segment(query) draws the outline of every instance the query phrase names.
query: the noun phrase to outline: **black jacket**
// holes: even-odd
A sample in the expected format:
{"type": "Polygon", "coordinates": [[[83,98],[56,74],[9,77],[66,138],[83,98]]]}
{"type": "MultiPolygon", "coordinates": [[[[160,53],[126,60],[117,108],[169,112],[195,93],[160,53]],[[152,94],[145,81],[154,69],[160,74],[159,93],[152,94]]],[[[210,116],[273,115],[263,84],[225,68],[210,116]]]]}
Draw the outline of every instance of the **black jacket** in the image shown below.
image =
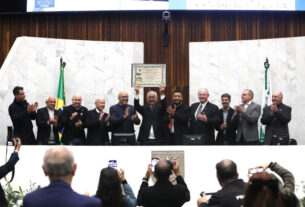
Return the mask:
{"type": "MultiPolygon", "coordinates": [[[[0,179],[1,179],[5,176],[11,171],[13,170],[15,165],[19,159],[18,154],[18,152],[15,152],[11,154],[10,158],[6,164],[0,167],[0,179]]],[[[1,207],[6,206],[8,205],[7,200],[6,200],[4,192],[0,184],[0,205],[1,207]]]]}
{"type": "Polygon", "coordinates": [[[99,121],[100,114],[95,110],[97,109],[94,109],[87,112],[86,121],[86,125],[88,129],[87,138],[87,144],[90,145],[104,145],[109,142],[108,127],[105,121],[105,118],[109,115],[106,113],[104,114],[102,119],[100,120],[99,121]]]}
{"type": "Polygon", "coordinates": [[[134,99],[134,106],[137,112],[138,112],[142,115],[143,119],[141,124],[139,133],[138,137],[138,141],[143,144],[147,141],[148,141],[149,136],[151,127],[152,125],[153,129],[156,140],[161,141],[161,140],[165,140],[166,137],[164,127],[164,120],[163,118],[166,112],[166,100],[165,98],[161,100],[161,104],[156,104],[153,108],[153,109],[148,105],[141,106],[139,103],[139,99],[134,99]]]}
{"type": "Polygon", "coordinates": [[[234,113],[234,108],[233,110],[230,106],[228,113],[226,121],[227,125],[227,127],[225,131],[221,129],[220,130],[220,125],[224,123],[223,114],[223,109],[219,109],[218,114],[220,120],[219,124],[215,127],[218,132],[217,135],[216,140],[216,144],[222,145],[224,142],[228,142],[228,144],[235,144],[236,135],[237,123],[232,121],[232,117],[234,113]]]}
{"type": "Polygon", "coordinates": [[[148,182],[143,181],[138,192],[137,203],[139,206],[150,207],[180,207],[186,202],[190,200],[190,193],[188,189],[186,184],[181,176],[177,176],[176,181],[177,179],[177,185],[173,185],[169,180],[161,182],[157,181],[155,185],[150,187],[148,186],[148,182]]]}
{"type": "MultiPolygon", "coordinates": [[[[38,109],[37,112],[36,124],[38,128],[37,133],[37,143],[40,144],[48,144],[48,141],[50,137],[51,127],[48,123],[50,117],[49,116],[48,110],[47,107],[43,107],[45,108],[38,109]]],[[[60,128],[58,124],[57,126],[53,126],[53,132],[56,144],[59,144],[58,128],[60,128]]],[[[54,110],[54,116],[57,116],[58,119],[60,115],[60,113],[58,110],[54,110]]]]}
{"type": "Polygon", "coordinates": [[[201,203],[199,207],[241,207],[242,205],[244,194],[245,188],[245,184],[243,180],[241,179],[237,179],[230,182],[223,186],[223,188],[211,196],[211,197],[208,202],[208,204],[206,203],[201,203]]]}
{"type": "Polygon", "coordinates": [[[59,120],[60,120],[59,125],[64,127],[64,130],[62,136],[62,143],[66,144],[67,145],[71,144],[72,139],[75,138],[81,139],[83,143],[86,143],[86,139],[85,135],[84,128],[86,128],[85,122],[86,120],[86,116],[88,109],[82,105],[77,111],[73,105],[69,105],[69,106],[64,107],[62,114],[59,120]],[[77,127],[76,128],[75,123],[80,120],[81,120],[83,124],[81,127],[77,127]],[[78,114],[73,120],[70,120],[71,115],[75,112],[79,113],[78,114]]]}
{"type": "Polygon", "coordinates": [[[28,105],[29,105],[27,101],[19,102],[18,103],[15,99],[11,105],[10,105],[8,110],[14,127],[13,136],[15,137],[19,137],[21,140],[23,145],[29,145],[36,144],[35,135],[34,137],[32,121],[30,120],[35,120],[36,118],[36,112],[34,112],[28,113],[27,109],[28,105]]]}

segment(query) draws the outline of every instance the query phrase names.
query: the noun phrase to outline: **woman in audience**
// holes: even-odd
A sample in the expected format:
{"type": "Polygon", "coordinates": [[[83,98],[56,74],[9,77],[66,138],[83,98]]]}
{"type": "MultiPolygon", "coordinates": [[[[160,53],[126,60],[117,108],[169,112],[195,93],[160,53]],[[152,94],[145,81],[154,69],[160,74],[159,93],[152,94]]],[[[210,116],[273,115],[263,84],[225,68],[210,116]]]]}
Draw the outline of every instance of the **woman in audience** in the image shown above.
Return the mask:
{"type": "Polygon", "coordinates": [[[102,201],[102,206],[105,207],[136,207],[137,201],[136,203],[136,198],[130,186],[125,179],[124,170],[121,169],[120,171],[110,167],[108,167],[101,170],[98,187],[96,194],[96,197],[101,199],[102,201]],[[121,183],[123,187],[124,192],[122,192],[121,183]]]}
{"type": "Polygon", "coordinates": [[[268,173],[266,172],[260,172],[262,173],[257,173],[252,175],[250,178],[248,183],[246,189],[243,207],[283,207],[280,195],[278,180],[276,179],[268,173]]]}

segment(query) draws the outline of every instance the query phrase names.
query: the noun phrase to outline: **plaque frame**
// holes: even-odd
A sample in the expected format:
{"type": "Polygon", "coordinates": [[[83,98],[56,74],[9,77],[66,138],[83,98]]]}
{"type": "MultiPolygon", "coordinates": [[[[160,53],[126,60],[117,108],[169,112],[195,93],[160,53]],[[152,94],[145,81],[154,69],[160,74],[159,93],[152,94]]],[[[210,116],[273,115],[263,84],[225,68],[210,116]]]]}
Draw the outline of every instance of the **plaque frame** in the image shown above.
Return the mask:
{"type": "Polygon", "coordinates": [[[145,64],[135,63],[131,65],[131,87],[134,87],[135,84],[137,84],[143,87],[159,87],[162,83],[162,85],[166,86],[166,64],[145,64]],[[147,82],[148,83],[136,83],[137,79],[136,77],[137,75],[136,70],[139,68],[150,68],[159,69],[162,76],[161,81],[161,83],[155,84],[147,82]]]}

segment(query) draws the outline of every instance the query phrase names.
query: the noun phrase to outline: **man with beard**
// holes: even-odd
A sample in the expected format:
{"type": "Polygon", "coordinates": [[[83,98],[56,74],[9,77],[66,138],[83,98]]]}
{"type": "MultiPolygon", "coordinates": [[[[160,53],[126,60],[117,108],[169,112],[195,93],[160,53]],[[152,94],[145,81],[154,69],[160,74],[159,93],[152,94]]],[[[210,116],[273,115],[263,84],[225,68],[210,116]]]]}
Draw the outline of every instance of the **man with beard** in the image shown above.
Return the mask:
{"type": "Polygon", "coordinates": [[[182,145],[182,136],[187,133],[188,128],[187,123],[188,125],[188,113],[189,107],[184,104],[183,101],[183,92],[180,90],[175,90],[173,94],[173,101],[174,103],[167,108],[167,113],[166,120],[168,124],[169,132],[169,144],[172,145],[182,145]]]}
{"type": "Polygon", "coordinates": [[[15,98],[13,102],[9,107],[8,111],[14,127],[13,135],[14,137],[18,137],[20,138],[23,145],[31,145],[36,144],[35,135],[34,137],[32,121],[30,120],[35,120],[36,118],[36,110],[38,107],[38,103],[36,102],[33,104],[29,104],[25,99],[25,94],[23,88],[24,87],[17,86],[13,89],[13,93],[15,97],[15,98]]]}
{"type": "Polygon", "coordinates": [[[220,124],[216,125],[216,130],[218,131],[216,139],[216,144],[221,145],[233,145],[235,144],[236,134],[236,124],[238,124],[231,121],[232,117],[234,113],[234,109],[230,107],[231,97],[229,94],[226,93],[221,96],[222,107],[223,106],[220,110],[219,108],[218,115],[220,120],[220,124]]]}

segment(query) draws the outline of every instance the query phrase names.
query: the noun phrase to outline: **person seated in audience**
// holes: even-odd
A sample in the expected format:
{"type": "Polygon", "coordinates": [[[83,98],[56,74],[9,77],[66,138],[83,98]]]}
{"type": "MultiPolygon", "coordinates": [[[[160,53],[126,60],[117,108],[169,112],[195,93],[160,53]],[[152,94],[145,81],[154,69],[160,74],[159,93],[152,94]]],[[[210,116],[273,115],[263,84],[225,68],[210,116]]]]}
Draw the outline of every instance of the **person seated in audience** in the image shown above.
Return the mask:
{"type": "Polygon", "coordinates": [[[279,184],[277,179],[276,179],[270,174],[265,171],[262,172],[253,174],[250,178],[245,191],[245,195],[243,205],[243,207],[283,207],[283,206],[280,194],[279,184]]]}
{"type": "Polygon", "coordinates": [[[240,207],[242,204],[244,195],[245,185],[244,181],[242,179],[238,179],[238,175],[237,168],[236,164],[231,160],[223,160],[216,164],[217,178],[218,182],[222,187],[222,189],[212,195],[208,202],[205,194],[201,195],[203,196],[197,200],[198,207],[217,206],[236,207],[240,207]]]}
{"type": "Polygon", "coordinates": [[[111,167],[108,167],[101,170],[98,187],[97,191],[95,196],[100,199],[101,199],[103,204],[102,206],[105,207],[136,207],[137,205],[137,201],[133,191],[130,186],[127,182],[125,178],[124,170],[121,169],[120,171],[115,169],[111,167]],[[122,191],[121,184],[123,187],[123,193],[122,191]]]}
{"type": "Polygon", "coordinates": [[[72,152],[68,148],[61,146],[56,146],[58,147],[51,148],[47,150],[44,156],[43,163],[42,167],[45,175],[49,177],[50,183],[49,185],[43,188],[37,190],[26,195],[23,200],[23,206],[26,207],[73,207],[101,207],[101,202],[99,199],[78,194],[71,187],[72,179],[75,174],[77,166],[74,162],[74,158],[72,152]]]}
{"type": "Polygon", "coordinates": [[[138,205],[146,207],[157,207],[161,206],[168,207],[180,207],[186,202],[190,200],[190,193],[184,180],[180,174],[179,164],[175,161],[171,162],[167,160],[160,160],[155,166],[155,172],[153,173],[157,180],[154,186],[148,186],[148,181],[152,172],[151,167],[152,167],[151,163],[148,167],[139,190],[137,199],[138,205]],[[176,179],[177,183],[178,184],[174,185],[170,182],[169,178],[172,173],[176,174],[176,179]]]}
{"type": "MultiPolygon", "coordinates": [[[[15,151],[11,154],[10,158],[7,163],[0,167],[0,179],[1,179],[5,176],[10,172],[14,170],[14,167],[17,162],[18,162],[19,158],[18,153],[22,144],[20,138],[15,138],[17,139],[13,139],[14,144],[15,148],[15,151]]],[[[5,197],[5,194],[3,190],[1,184],[0,186],[0,206],[3,207],[7,207],[8,205],[8,203],[5,197]]]]}

